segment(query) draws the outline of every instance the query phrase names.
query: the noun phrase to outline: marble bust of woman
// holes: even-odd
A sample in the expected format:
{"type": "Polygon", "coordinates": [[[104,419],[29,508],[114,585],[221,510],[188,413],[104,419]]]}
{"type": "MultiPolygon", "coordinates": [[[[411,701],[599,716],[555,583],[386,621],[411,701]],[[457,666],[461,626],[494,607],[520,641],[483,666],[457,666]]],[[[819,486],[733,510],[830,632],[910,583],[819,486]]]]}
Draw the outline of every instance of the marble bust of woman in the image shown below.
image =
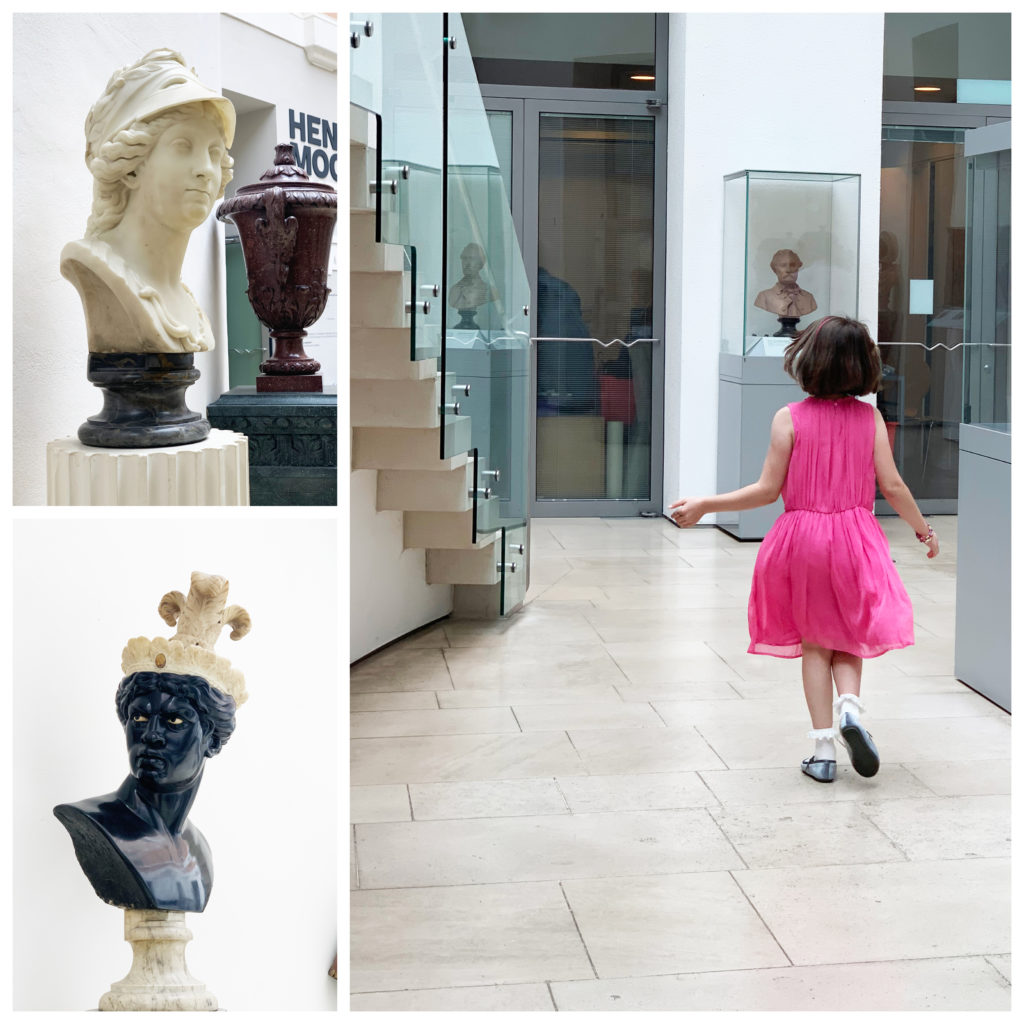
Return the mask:
{"type": "Polygon", "coordinates": [[[190,353],[215,347],[209,320],[180,276],[190,233],[207,218],[231,177],[232,160],[228,153],[236,127],[232,103],[202,84],[177,52],[160,48],[114,74],[86,119],[86,163],[94,179],[92,210],[83,239],[68,243],[61,252],[60,272],[76,286],[84,305],[90,353],[190,353]]]}

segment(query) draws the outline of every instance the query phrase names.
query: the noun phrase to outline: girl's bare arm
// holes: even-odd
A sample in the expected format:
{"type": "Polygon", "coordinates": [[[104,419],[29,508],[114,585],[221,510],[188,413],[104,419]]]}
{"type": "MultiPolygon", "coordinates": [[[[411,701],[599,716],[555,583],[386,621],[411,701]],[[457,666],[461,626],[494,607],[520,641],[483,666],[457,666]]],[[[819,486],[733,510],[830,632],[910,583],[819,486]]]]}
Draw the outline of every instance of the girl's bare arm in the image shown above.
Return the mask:
{"type": "Polygon", "coordinates": [[[669,506],[673,511],[672,518],[679,525],[685,527],[694,525],[703,515],[721,511],[738,511],[756,508],[770,504],[778,498],[787,473],[793,446],[794,436],[792,416],[788,407],[784,407],[775,414],[772,422],[769,447],[760,478],[754,483],[734,491],[714,496],[681,499],[669,506]]]}

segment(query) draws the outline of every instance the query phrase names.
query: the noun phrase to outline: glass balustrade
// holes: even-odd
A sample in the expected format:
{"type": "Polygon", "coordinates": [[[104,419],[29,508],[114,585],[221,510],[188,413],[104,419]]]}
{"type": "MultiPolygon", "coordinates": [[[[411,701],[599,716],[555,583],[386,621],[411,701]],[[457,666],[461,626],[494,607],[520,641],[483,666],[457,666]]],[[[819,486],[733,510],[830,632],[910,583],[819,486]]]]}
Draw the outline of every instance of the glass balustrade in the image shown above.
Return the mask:
{"type": "MultiPolygon", "coordinates": [[[[447,54],[447,264],[446,325],[442,365],[454,384],[461,410],[471,418],[471,448],[475,456],[474,523],[477,536],[526,524],[527,516],[527,476],[530,349],[530,288],[512,219],[506,184],[495,148],[460,16],[448,14],[448,36],[456,41],[447,54]]],[[[446,458],[457,453],[450,444],[441,452],[446,458]]]]}
{"type": "Polygon", "coordinates": [[[359,38],[359,46],[350,47],[351,102],[378,114],[377,166],[371,186],[378,209],[378,241],[407,247],[407,262],[414,267],[414,289],[405,302],[410,328],[410,359],[438,358],[441,354],[441,316],[440,293],[443,241],[443,151],[441,126],[443,122],[443,22],[441,14],[377,13],[350,14],[351,33],[359,38]],[[372,24],[372,34],[366,37],[364,25],[372,24]]]}
{"type": "Polygon", "coordinates": [[[502,615],[521,604],[526,578],[523,553],[527,523],[531,292],[509,206],[509,200],[459,14],[350,13],[350,34],[359,41],[350,48],[351,102],[377,114],[376,167],[372,173],[379,241],[405,247],[405,301],[412,359],[438,358],[440,409],[439,460],[466,453],[471,457],[472,534],[467,542],[494,536],[502,615]]]}

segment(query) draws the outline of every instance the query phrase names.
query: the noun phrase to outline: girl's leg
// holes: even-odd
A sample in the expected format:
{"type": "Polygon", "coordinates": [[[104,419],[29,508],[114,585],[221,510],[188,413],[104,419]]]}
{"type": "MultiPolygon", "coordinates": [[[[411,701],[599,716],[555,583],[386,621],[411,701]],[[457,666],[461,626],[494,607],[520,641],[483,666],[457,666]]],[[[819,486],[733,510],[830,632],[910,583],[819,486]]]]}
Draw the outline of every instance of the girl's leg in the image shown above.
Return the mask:
{"type": "Polygon", "coordinates": [[[859,697],[860,691],[863,659],[848,653],[840,651],[834,651],[832,657],[831,670],[835,685],[837,695],[841,699],[844,694],[848,694],[859,697]]]}
{"type": "Polygon", "coordinates": [[[813,728],[807,735],[815,741],[812,757],[802,764],[803,772],[820,782],[833,782],[836,773],[835,732],[832,726],[832,686],[831,663],[833,651],[803,641],[802,672],[804,690],[813,728]]]}
{"type": "Polygon", "coordinates": [[[871,737],[860,723],[860,713],[864,710],[859,698],[863,660],[846,652],[835,651],[833,655],[831,669],[838,695],[834,705],[843,742],[849,751],[853,767],[860,775],[870,777],[877,773],[879,766],[879,754],[871,737]]]}
{"type": "Polygon", "coordinates": [[[832,659],[835,652],[823,648],[803,640],[802,671],[803,687],[812,725],[815,730],[831,728],[833,713],[832,690],[832,659]]]}

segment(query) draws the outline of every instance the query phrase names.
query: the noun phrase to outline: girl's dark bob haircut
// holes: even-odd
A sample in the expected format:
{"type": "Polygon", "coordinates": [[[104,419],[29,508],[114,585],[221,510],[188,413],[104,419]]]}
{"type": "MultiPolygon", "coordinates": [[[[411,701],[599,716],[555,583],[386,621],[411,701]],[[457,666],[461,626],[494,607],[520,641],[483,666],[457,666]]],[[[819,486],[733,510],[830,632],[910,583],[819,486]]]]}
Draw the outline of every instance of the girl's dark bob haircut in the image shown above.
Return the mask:
{"type": "Polygon", "coordinates": [[[797,335],[785,350],[784,369],[809,394],[817,397],[836,396],[860,396],[876,393],[879,389],[882,377],[881,362],[878,348],[863,323],[843,316],[825,316],[815,321],[797,335]]]}

